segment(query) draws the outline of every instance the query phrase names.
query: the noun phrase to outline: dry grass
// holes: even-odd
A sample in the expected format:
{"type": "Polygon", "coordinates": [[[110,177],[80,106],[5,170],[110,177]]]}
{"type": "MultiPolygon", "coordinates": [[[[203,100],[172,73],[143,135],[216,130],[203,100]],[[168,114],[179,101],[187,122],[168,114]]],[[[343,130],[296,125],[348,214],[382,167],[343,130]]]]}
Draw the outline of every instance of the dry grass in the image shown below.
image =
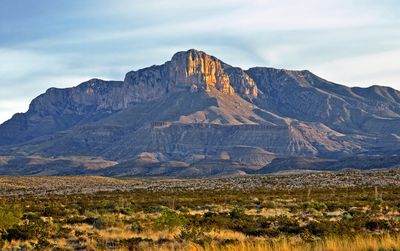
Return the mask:
{"type": "Polygon", "coordinates": [[[250,210],[246,210],[245,213],[249,215],[260,215],[266,217],[270,217],[283,216],[285,215],[290,217],[292,215],[287,208],[280,208],[272,209],[264,208],[261,210],[252,209],[250,210]]]}
{"type": "MultiPolygon", "coordinates": [[[[174,241],[174,237],[179,233],[179,229],[173,232],[163,231],[146,231],[142,233],[132,233],[129,229],[115,228],[111,228],[103,230],[95,230],[89,225],[84,224],[73,228],[76,230],[89,232],[94,231],[104,240],[127,239],[137,237],[152,239],[155,242],[143,242],[138,245],[139,250],[144,250],[177,251],[181,250],[196,251],[312,251],[340,251],[345,250],[360,251],[387,250],[393,251],[400,250],[400,235],[391,235],[387,234],[381,235],[358,235],[353,238],[347,237],[335,236],[311,242],[304,242],[298,237],[286,237],[279,239],[268,239],[249,237],[241,233],[227,230],[213,231],[206,233],[214,241],[201,245],[186,241],[182,242],[174,241]],[[229,244],[221,245],[222,240],[235,240],[229,244]],[[161,243],[157,243],[158,240],[170,240],[169,242],[161,243]]],[[[6,240],[3,250],[17,250],[20,246],[30,247],[32,242],[20,241],[15,241],[7,242],[6,240]]],[[[65,250],[72,250],[69,243],[64,239],[51,240],[56,246],[65,250]]],[[[88,250],[96,250],[96,243],[87,238],[86,243],[88,250]]],[[[114,250],[124,250],[118,248],[114,250]]]]}
{"type": "Polygon", "coordinates": [[[179,234],[179,230],[173,231],[159,231],[147,230],[141,233],[137,233],[133,232],[126,228],[125,229],[117,228],[108,228],[110,229],[102,230],[97,230],[96,232],[103,240],[107,240],[126,239],[135,238],[139,237],[145,239],[152,239],[153,241],[164,240],[173,240],[175,235],[179,234]]]}
{"type": "MultiPolygon", "coordinates": [[[[345,250],[358,251],[389,250],[393,251],[400,250],[400,236],[383,235],[385,236],[357,236],[351,239],[351,238],[334,237],[310,243],[299,242],[298,240],[294,239],[286,238],[272,242],[273,241],[251,240],[244,240],[237,243],[223,246],[216,243],[207,244],[203,246],[191,243],[170,243],[166,245],[158,246],[150,245],[141,247],[145,250],[161,250],[165,251],[176,250],[201,251],[341,251],[345,250]]],[[[230,232],[227,237],[232,237],[230,232]]]]}
{"type": "Polygon", "coordinates": [[[229,230],[218,230],[220,231],[213,230],[206,234],[209,236],[213,239],[220,240],[230,239],[235,240],[242,242],[245,242],[248,238],[247,236],[242,233],[229,230]]]}

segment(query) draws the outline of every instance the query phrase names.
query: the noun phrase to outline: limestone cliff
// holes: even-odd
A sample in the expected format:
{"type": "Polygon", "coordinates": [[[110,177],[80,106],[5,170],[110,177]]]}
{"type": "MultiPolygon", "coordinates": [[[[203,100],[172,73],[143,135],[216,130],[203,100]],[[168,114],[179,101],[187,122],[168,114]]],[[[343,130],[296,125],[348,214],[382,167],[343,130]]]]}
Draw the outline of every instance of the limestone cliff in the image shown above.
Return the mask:
{"type": "Polygon", "coordinates": [[[193,49],[188,51],[176,53],[171,60],[160,66],[154,66],[137,71],[127,72],[124,82],[126,104],[144,102],[158,99],[165,96],[169,93],[187,90],[194,92],[204,91],[208,92],[213,88],[225,94],[257,97],[258,93],[257,85],[254,82],[244,71],[226,64],[214,57],[193,49]]]}

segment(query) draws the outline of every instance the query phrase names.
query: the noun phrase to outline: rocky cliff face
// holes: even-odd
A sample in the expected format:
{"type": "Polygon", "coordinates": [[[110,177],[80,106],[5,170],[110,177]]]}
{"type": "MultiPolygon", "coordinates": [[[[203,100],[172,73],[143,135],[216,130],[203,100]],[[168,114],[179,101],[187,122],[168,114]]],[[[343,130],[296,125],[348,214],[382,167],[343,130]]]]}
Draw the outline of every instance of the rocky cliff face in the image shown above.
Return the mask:
{"type": "Polygon", "coordinates": [[[137,71],[127,73],[124,82],[126,103],[137,103],[156,100],[167,95],[172,92],[186,91],[197,92],[205,91],[208,92],[212,89],[216,89],[222,93],[232,95],[236,94],[247,96],[257,97],[258,93],[257,85],[254,82],[245,72],[238,68],[234,68],[211,56],[203,52],[194,50],[190,50],[185,52],[179,52],[174,55],[171,60],[160,66],[154,66],[137,71]]]}
{"type": "MultiPolygon", "coordinates": [[[[292,71],[258,67],[245,70],[231,66],[201,51],[190,50],[176,53],[167,63],[127,73],[124,81],[107,81],[93,79],[72,88],[61,89],[51,88],[33,100],[27,113],[13,115],[12,119],[0,125],[0,154],[15,155],[72,156],[95,156],[118,161],[134,160],[144,152],[157,156],[164,156],[161,163],[179,163],[192,168],[197,162],[210,163],[221,160],[225,164],[234,162],[252,169],[264,166],[277,157],[283,158],[295,156],[337,159],[363,153],[378,154],[383,152],[400,150],[400,92],[386,87],[350,88],[327,81],[307,71],[292,71]]],[[[163,169],[164,164],[156,165],[163,169]]]]}
{"type": "Polygon", "coordinates": [[[174,55],[171,61],[167,64],[169,69],[169,74],[175,85],[188,86],[192,89],[202,89],[208,91],[212,88],[215,88],[224,94],[234,95],[235,91],[230,82],[229,76],[224,71],[222,62],[215,58],[203,53],[192,50],[188,52],[181,52],[174,55]]]}

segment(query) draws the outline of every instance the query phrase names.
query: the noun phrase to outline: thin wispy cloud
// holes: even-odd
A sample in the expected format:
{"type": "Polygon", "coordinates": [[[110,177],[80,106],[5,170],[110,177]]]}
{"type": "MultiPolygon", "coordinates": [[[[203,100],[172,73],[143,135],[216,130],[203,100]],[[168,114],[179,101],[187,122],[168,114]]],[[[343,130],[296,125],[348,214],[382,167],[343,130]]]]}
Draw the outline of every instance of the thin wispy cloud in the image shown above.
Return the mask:
{"type": "Polygon", "coordinates": [[[0,122],[10,118],[14,112],[24,112],[28,107],[30,100],[52,86],[60,87],[73,86],[93,77],[121,80],[127,71],[165,62],[177,51],[192,48],[201,49],[222,59],[228,63],[245,68],[253,66],[268,66],[280,68],[309,69],[325,78],[342,84],[364,86],[375,84],[386,85],[400,89],[400,74],[398,60],[400,45],[400,22],[397,18],[400,6],[395,0],[376,1],[366,0],[331,0],[323,1],[311,0],[301,1],[253,0],[191,1],[177,0],[165,1],[153,0],[143,1],[121,0],[112,1],[100,0],[41,1],[29,0],[3,0],[0,4],[0,105],[0,122]]]}

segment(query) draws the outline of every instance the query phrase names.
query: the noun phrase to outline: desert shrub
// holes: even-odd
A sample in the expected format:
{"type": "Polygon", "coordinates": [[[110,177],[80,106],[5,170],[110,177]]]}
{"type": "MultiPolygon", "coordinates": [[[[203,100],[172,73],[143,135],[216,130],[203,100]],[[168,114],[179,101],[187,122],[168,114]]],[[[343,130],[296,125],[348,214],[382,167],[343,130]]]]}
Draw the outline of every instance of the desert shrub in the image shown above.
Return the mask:
{"type": "Polygon", "coordinates": [[[180,226],[184,225],[187,221],[187,219],[182,215],[178,214],[174,211],[168,208],[165,208],[161,214],[155,221],[153,225],[154,229],[159,230],[166,230],[171,231],[175,229],[180,226]]]}
{"type": "Polygon", "coordinates": [[[240,207],[235,207],[237,208],[232,209],[230,213],[229,214],[231,218],[236,219],[240,219],[244,217],[245,217],[245,213],[244,209],[240,207]]]}
{"type": "Polygon", "coordinates": [[[342,219],[345,220],[349,220],[353,218],[353,216],[348,212],[344,212],[342,215],[342,219]]]}
{"type": "Polygon", "coordinates": [[[93,223],[93,227],[99,229],[104,229],[117,226],[119,223],[119,222],[114,215],[108,214],[98,217],[93,223]]]}
{"type": "MultiPolygon", "coordinates": [[[[221,216],[217,213],[213,212],[208,212],[203,215],[195,214],[197,215],[185,215],[186,219],[185,228],[188,229],[192,227],[194,227],[201,228],[203,231],[208,232],[212,229],[216,228],[217,224],[219,229],[220,228],[225,228],[225,224],[223,220],[221,222],[220,220],[221,216]]],[[[228,218],[228,215],[224,217],[228,218]]]]}
{"type": "Polygon", "coordinates": [[[181,213],[186,213],[184,214],[189,213],[189,208],[188,208],[184,206],[182,207],[180,207],[179,210],[181,213]]]}
{"type": "Polygon", "coordinates": [[[252,216],[248,216],[235,221],[234,222],[235,225],[234,230],[241,232],[249,236],[260,236],[269,235],[270,233],[270,224],[271,224],[268,220],[263,217],[256,218],[252,216]]]}
{"type": "Polygon", "coordinates": [[[53,236],[56,238],[68,238],[70,235],[72,231],[72,229],[67,227],[59,226],[58,227],[56,234],[53,236]]]}
{"type": "Polygon", "coordinates": [[[49,223],[45,222],[42,220],[39,220],[35,221],[26,221],[22,224],[16,225],[8,230],[7,232],[6,239],[9,240],[17,240],[46,239],[49,235],[49,230],[50,226],[49,223]]]}
{"type": "Polygon", "coordinates": [[[128,215],[126,216],[132,215],[133,211],[131,209],[123,207],[124,208],[120,208],[118,209],[119,213],[123,214],[124,215],[128,215]]]}
{"type": "Polygon", "coordinates": [[[131,222],[131,231],[132,231],[136,233],[141,233],[145,230],[144,229],[140,223],[140,222],[135,220],[131,222]]]}
{"type": "Polygon", "coordinates": [[[38,243],[36,243],[34,247],[35,247],[35,250],[48,250],[51,245],[51,243],[46,239],[39,239],[38,243]]]}
{"type": "Polygon", "coordinates": [[[235,213],[231,212],[230,215],[232,219],[230,225],[230,229],[241,232],[249,236],[271,236],[275,235],[273,230],[272,225],[273,224],[271,220],[262,216],[246,215],[240,211],[235,213]]]}
{"type": "Polygon", "coordinates": [[[360,208],[349,208],[351,209],[347,212],[353,217],[361,217],[365,218],[367,217],[367,213],[365,212],[360,208]]]}
{"type": "Polygon", "coordinates": [[[191,228],[187,228],[183,229],[177,237],[178,240],[183,241],[190,241],[197,244],[204,245],[207,243],[211,242],[211,238],[205,235],[203,230],[201,228],[193,227],[189,227],[191,228]]]}
{"type": "Polygon", "coordinates": [[[95,222],[99,219],[94,217],[90,217],[78,216],[76,215],[69,218],[67,218],[65,222],[68,224],[87,224],[91,225],[95,224],[95,222]]]}
{"type": "Polygon", "coordinates": [[[153,243],[152,239],[146,238],[136,237],[132,237],[134,238],[120,239],[113,239],[109,240],[98,238],[96,240],[96,249],[94,250],[142,250],[142,248],[140,248],[140,244],[144,242],[153,243]]]}
{"type": "Polygon", "coordinates": [[[255,225],[248,225],[250,224],[246,225],[240,231],[249,236],[263,236],[271,234],[271,231],[269,229],[261,228],[255,225]]]}
{"type": "Polygon", "coordinates": [[[0,207],[0,237],[5,234],[6,234],[8,229],[12,227],[18,223],[22,217],[22,211],[20,207],[18,206],[2,206],[4,207],[0,207]]]}
{"type": "Polygon", "coordinates": [[[41,214],[37,212],[28,212],[24,214],[22,218],[24,220],[32,221],[36,221],[41,220],[41,214]]]}
{"type": "Polygon", "coordinates": [[[382,207],[382,203],[381,203],[380,199],[375,200],[371,205],[370,208],[371,213],[375,214],[381,212],[382,207]]]}
{"type": "Polygon", "coordinates": [[[276,203],[273,201],[268,201],[265,205],[266,208],[272,209],[276,208],[276,203]]]}
{"type": "Polygon", "coordinates": [[[302,229],[299,224],[299,223],[296,219],[287,217],[288,216],[277,216],[279,217],[275,217],[276,223],[280,232],[288,234],[298,234],[300,233],[302,229]]]}
{"type": "Polygon", "coordinates": [[[93,208],[88,204],[88,201],[86,200],[81,200],[77,201],[75,205],[73,205],[75,209],[77,209],[79,213],[80,215],[81,213],[81,215],[85,213],[85,211],[91,209],[89,208],[93,208]]]}
{"type": "Polygon", "coordinates": [[[76,224],[85,223],[85,220],[86,218],[82,216],[80,216],[75,215],[71,217],[66,219],[66,223],[69,224],[76,224]]]}
{"type": "Polygon", "coordinates": [[[84,231],[75,230],[74,234],[76,237],[80,237],[86,234],[85,233],[84,231]]]}
{"type": "Polygon", "coordinates": [[[60,217],[68,215],[64,207],[58,204],[54,203],[52,204],[46,205],[46,206],[43,211],[42,215],[46,217],[60,217]]]}
{"type": "Polygon", "coordinates": [[[388,221],[379,219],[371,219],[365,222],[365,227],[369,230],[373,231],[378,230],[382,230],[389,229],[390,227],[390,225],[388,221]]]}
{"type": "Polygon", "coordinates": [[[303,235],[307,236],[306,232],[316,236],[322,236],[332,231],[328,229],[330,227],[323,223],[312,221],[311,220],[304,228],[303,235]]]}
{"type": "Polygon", "coordinates": [[[339,202],[335,201],[329,201],[325,203],[327,207],[327,210],[330,211],[334,211],[336,210],[345,208],[346,206],[339,202]]]}
{"type": "Polygon", "coordinates": [[[303,241],[307,242],[311,242],[315,240],[315,239],[312,233],[309,233],[311,232],[307,229],[306,229],[302,232],[301,232],[300,236],[303,241]]]}
{"type": "Polygon", "coordinates": [[[220,240],[219,246],[222,247],[227,247],[231,245],[233,245],[233,246],[238,244],[239,242],[239,240],[235,239],[225,239],[221,241],[220,240]]]}
{"type": "Polygon", "coordinates": [[[300,205],[299,205],[295,203],[291,203],[287,205],[286,206],[291,213],[295,213],[299,212],[301,208],[300,205]]]}
{"type": "Polygon", "coordinates": [[[328,208],[326,204],[325,203],[311,200],[312,201],[308,201],[302,204],[303,209],[306,210],[311,210],[313,209],[319,211],[326,210],[328,208]]]}

